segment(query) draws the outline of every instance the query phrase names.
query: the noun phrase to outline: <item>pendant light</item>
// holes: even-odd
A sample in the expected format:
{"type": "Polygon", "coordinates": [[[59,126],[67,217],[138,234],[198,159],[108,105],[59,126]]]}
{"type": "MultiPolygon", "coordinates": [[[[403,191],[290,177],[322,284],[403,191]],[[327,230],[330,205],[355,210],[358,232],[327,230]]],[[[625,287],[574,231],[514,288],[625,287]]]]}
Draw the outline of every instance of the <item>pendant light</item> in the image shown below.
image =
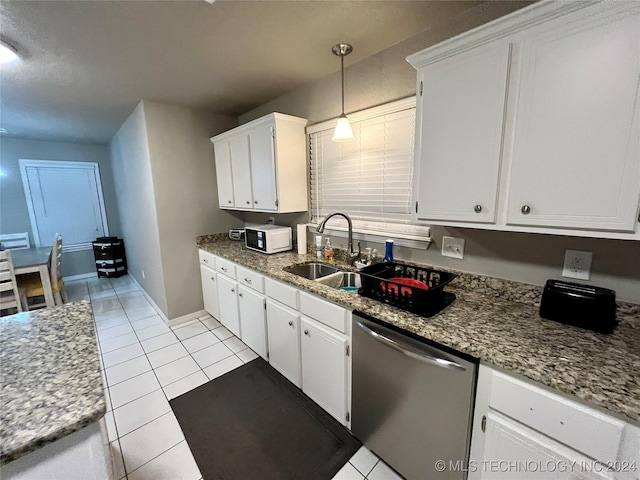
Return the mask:
{"type": "Polygon", "coordinates": [[[0,39],[0,64],[8,63],[18,58],[17,52],[15,48],[10,44],[0,39]]]}
{"type": "Polygon", "coordinates": [[[354,140],[353,132],[344,111],[344,93],[345,89],[344,76],[344,57],[353,51],[351,44],[342,43],[332,46],[332,52],[341,58],[342,106],[342,114],[338,119],[332,140],[336,142],[341,142],[354,140]]]}

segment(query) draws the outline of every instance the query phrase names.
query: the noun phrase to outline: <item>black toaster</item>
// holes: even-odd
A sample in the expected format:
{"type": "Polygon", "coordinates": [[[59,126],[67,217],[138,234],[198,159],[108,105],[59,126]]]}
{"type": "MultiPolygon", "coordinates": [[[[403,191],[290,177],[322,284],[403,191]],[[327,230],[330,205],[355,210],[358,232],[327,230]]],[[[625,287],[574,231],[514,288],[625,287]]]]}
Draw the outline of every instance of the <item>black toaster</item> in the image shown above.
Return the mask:
{"type": "Polygon", "coordinates": [[[545,285],[540,306],[540,317],[579,327],[605,333],[611,333],[617,325],[615,291],[604,288],[555,280],[548,280],[545,285]]]}

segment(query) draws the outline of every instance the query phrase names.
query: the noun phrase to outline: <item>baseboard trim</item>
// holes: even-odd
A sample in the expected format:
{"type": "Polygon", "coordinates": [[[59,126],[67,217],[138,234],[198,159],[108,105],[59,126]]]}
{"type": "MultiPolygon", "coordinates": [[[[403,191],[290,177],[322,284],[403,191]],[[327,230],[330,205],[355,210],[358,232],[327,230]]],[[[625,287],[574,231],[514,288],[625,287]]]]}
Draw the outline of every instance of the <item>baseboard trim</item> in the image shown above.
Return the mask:
{"type": "Polygon", "coordinates": [[[70,281],[85,279],[93,278],[97,278],[97,272],[90,272],[88,273],[80,274],[68,276],[63,276],[63,281],[72,282],[70,281]]]}
{"type": "Polygon", "coordinates": [[[168,322],[169,327],[173,327],[192,321],[209,314],[206,310],[202,310],[195,312],[172,319],[168,322]]]}
{"type": "Polygon", "coordinates": [[[150,303],[160,317],[164,322],[165,324],[169,325],[169,320],[160,308],[153,299],[139,283],[132,274],[128,274],[131,279],[140,290],[143,294],[143,295],[150,303]]]}

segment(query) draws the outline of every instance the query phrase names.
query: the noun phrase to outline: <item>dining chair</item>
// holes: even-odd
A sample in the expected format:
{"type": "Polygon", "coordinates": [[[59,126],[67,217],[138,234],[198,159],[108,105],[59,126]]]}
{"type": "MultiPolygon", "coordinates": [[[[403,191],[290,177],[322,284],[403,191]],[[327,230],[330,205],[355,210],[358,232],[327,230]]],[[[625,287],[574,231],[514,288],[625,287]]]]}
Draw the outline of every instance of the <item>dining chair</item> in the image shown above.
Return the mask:
{"type": "Polygon", "coordinates": [[[22,233],[6,234],[0,234],[0,243],[4,249],[9,249],[30,248],[29,235],[27,231],[22,233]]]}
{"type": "MultiPolygon", "coordinates": [[[[50,279],[56,305],[60,305],[64,303],[68,302],[60,269],[62,253],[62,237],[58,234],[56,234],[49,260],[49,267],[50,279]]],[[[27,300],[23,306],[26,311],[32,308],[47,307],[45,302],[28,305],[29,298],[44,296],[44,291],[39,274],[34,273],[19,276],[18,285],[21,289],[24,289],[24,296],[27,300]]]]}
{"type": "Polygon", "coordinates": [[[20,294],[15,275],[10,250],[6,250],[4,251],[0,251],[0,310],[7,310],[15,308],[19,312],[23,311],[21,303],[20,294]]]}

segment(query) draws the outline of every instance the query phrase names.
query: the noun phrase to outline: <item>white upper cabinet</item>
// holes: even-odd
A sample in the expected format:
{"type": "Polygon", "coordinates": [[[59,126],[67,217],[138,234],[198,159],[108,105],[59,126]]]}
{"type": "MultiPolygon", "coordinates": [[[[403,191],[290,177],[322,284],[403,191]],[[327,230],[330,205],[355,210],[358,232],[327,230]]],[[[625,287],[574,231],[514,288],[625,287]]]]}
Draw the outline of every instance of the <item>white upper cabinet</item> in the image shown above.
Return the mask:
{"type": "Polygon", "coordinates": [[[619,15],[612,13],[596,19],[579,15],[570,23],[565,20],[522,42],[522,65],[518,91],[511,178],[509,184],[507,223],[514,224],[633,232],[635,226],[640,179],[638,175],[639,159],[638,83],[640,76],[640,17],[619,15]]]}
{"type": "Polygon", "coordinates": [[[480,47],[461,54],[452,56],[428,65],[418,71],[418,82],[423,94],[418,100],[416,150],[421,163],[417,167],[416,184],[417,218],[427,220],[451,220],[481,222],[495,222],[505,100],[510,52],[510,45],[506,43],[480,47]]]}
{"type": "Polygon", "coordinates": [[[415,219],[436,224],[498,230],[640,240],[638,215],[640,192],[640,2],[562,2],[542,1],[476,29],[407,57],[417,70],[418,100],[414,183],[415,219]]]}
{"type": "Polygon", "coordinates": [[[308,196],[305,130],[306,120],[277,113],[273,113],[211,138],[214,144],[219,202],[220,208],[227,209],[285,213],[304,211],[308,210],[308,196]]]}

